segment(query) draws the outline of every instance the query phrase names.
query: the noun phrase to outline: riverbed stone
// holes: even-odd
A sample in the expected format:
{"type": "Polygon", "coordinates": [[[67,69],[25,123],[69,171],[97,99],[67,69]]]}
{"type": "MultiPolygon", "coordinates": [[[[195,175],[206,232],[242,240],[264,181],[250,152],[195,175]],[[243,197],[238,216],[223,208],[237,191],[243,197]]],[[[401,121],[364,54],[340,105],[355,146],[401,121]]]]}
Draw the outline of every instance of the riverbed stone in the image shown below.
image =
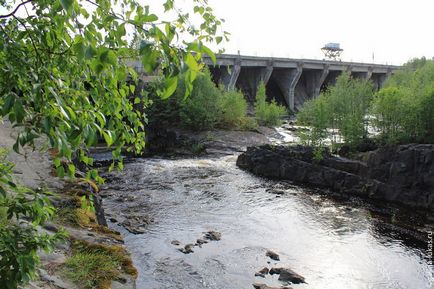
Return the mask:
{"type": "Polygon", "coordinates": [[[276,261],[280,261],[280,258],[278,254],[270,250],[267,250],[266,255],[267,257],[271,258],[271,259],[276,261]]]}
{"type": "Polygon", "coordinates": [[[293,289],[293,288],[288,286],[278,287],[271,287],[265,284],[261,283],[256,283],[252,284],[255,289],[293,289]]]}
{"type": "Polygon", "coordinates": [[[221,240],[221,233],[216,231],[209,231],[205,233],[204,238],[208,240],[214,241],[218,241],[221,240]]]}
{"type": "Polygon", "coordinates": [[[208,241],[203,239],[197,239],[196,241],[196,245],[200,246],[204,244],[208,243],[208,241]]]}
{"type": "Polygon", "coordinates": [[[145,231],[147,226],[153,222],[154,221],[152,217],[145,215],[137,214],[133,214],[135,215],[128,215],[125,220],[124,220],[119,224],[122,226],[131,233],[136,234],[143,234],[145,231]]]}
{"type": "Polygon", "coordinates": [[[280,195],[286,194],[285,193],[285,191],[280,189],[267,189],[266,191],[271,194],[280,195]]]}
{"type": "Polygon", "coordinates": [[[273,267],[269,272],[270,275],[279,274],[279,278],[278,279],[279,281],[288,282],[296,284],[305,283],[305,278],[292,270],[288,268],[280,267],[273,267]]]}
{"type": "Polygon", "coordinates": [[[181,242],[177,240],[173,240],[172,242],[171,240],[171,244],[177,246],[178,246],[182,243],[181,242]]]}
{"type": "Polygon", "coordinates": [[[194,244],[188,244],[184,246],[184,248],[177,249],[181,252],[185,254],[195,253],[194,252],[192,248],[194,247],[194,244]]]}
{"type": "Polygon", "coordinates": [[[263,268],[257,272],[255,274],[255,278],[256,276],[259,277],[265,278],[265,274],[266,276],[269,272],[269,269],[266,267],[263,268]]]}

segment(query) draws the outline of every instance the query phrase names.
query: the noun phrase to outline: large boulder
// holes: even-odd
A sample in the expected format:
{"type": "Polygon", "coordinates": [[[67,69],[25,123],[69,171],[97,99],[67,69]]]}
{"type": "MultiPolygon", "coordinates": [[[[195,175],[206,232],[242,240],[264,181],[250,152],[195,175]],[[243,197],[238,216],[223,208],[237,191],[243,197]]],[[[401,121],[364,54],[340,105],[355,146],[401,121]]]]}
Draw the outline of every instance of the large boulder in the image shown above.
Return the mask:
{"type": "Polygon", "coordinates": [[[366,153],[364,160],[353,160],[332,155],[326,149],[319,157],[311,147],[297,146],[277,146],[267,145],[256,147],[249,147],[246,152],[239,156],[237,162],[238,166],[260,176],[272,178],[289,180],[298,183],[327,188],[337,193],[347,194],[375,200],[380,200],[402,204],[407,206],[426,209],[432,212],[434,211],[434,145],[426,144],[405,145],[385,147],[366,153]]]}

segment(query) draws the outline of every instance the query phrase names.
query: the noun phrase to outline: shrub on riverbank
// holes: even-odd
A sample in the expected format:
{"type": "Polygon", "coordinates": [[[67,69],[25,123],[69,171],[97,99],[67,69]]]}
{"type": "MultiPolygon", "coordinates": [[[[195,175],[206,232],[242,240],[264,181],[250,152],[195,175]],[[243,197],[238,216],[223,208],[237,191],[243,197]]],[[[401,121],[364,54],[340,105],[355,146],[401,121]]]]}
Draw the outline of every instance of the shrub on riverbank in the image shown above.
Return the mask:
{"type": "Polygon", "coordinates": [[[255,107],[255,116],[259,124],[267,126],[278,126],[282,124],[282,119],[287,113],[286,108],[277,104],[274,100],[270,103],[266,101],[266,89],[264,83],[261,83],[258,88],[256,96],[255,107]]]}
{"type": "Polygon", "coordinates": [[[302,124],[311,126],[311,130],[302,136],[312,145],[321,145],[326,138],[333,137],[333,134],[339,134],[343,137],[343,141],[353,149],[366,142],[368,137],[383,144],[406,143],[414,142],[421,143],[434,143],[434,61],[422,58],[413,60],[406,64],[392,75],[383,88],[373,95],[371,83],[365,80],[352,79],[349,74],[342,74],[337,80],[336,84],[317,98],[305,103],[297,115],[298,121],[302,124]],[[378,133],[374,136],[368,136],[368,126],[374,127],[378,133]]]}
{"type": "Polygon", "coordinates": [[[252,120],[246,117],[247,103],[242,92],[233,90],[226,91],[217,87],[213,82],[209,71],[205,70],[199,74],[195,80],[191,94],[188,98],[184,98],[185,94],[185,82],[181,79],[178,87],[174,95],[170,99],[164,100],[152,93],[158,86],[158,83],[152,84],[149,90],[149,97],[152,103],[150,105],[147,112],[149,123],[152,127],[165,126],[165,127],[176,126],[196,130],[203,130],[212,129],[217,127],[233,129],[249,129],[256,126],[256,124],[252,124],[252,120]]]}
{"type": "Polygon", "coordinates": [[[417,59],[406,64],[402,70],[396,72],[387,82],[384,88],[377,93],[372,104],[371,112],[374,117],[373,124],[380,130],[380,140],[385,143],[404,143],[409,142],[432,143],[434,140],[434,60],[417,59]]]}
{"type": "Polygon", "coordinates": [[[342,136],[345,142],[353,148],[362,143],[367,136],[368,132],[368,125],[366,116],[373,93],[373,86],[369,81],[352,78],[348,73],[344,73],[337,78],[336,84],[327,91],[320,94],[318,98],[308,101],[302,108],[297,115],[299,123],[313,127],[311,131],[307,133],[307,138],[311,144],[321,144],[327,137],[334,138],[333,133],[338,131],[342,136]]]}
{"type": "Polygon", "coordinates": [[[222,91],[220,101],[220,105],[222,113],[220,121],[220,125],[224,127],[235,128],[243,128],[244,124],[243,121],[246,116],[247,110],[247,102],[243,94],[239,91],[232,90],[230,91],[222,91]]]}
{"type": "Polygon", "coordinates": [[[179,114],[180,120],[182,126],[196,130],[204,130],[213,128],[220,122],[222,115],[222,109],[220,104],[221,92],[217,86],[213,83],[209,72],[206,70],[199,74],[194,82],[193,90],[188,98],[184,100],[183,96],[185,95],[185,86],[180,87],[176,92],[176,98],[182,100],[180,106],[179,114]]]}
{"type": "Polygon", "coordinates": [[[38,250],[50,251],[54,245],[65,237],[65,233],[62,229],[55,234],[49,234],[40,230],[39,227],[53,217],[55,211],[47,197],[48,193],[42,190],[34,191],[17,184],[12,176],[14,169],[14,165],[10,162],[6,160],[7,152],[4,148],[0,148],[0,255],[0,288],[6,288],[8,289],[17,288],[19,284],[24,284],[28,282],[36,276],[36,268],[40,261],[38,250]]]}

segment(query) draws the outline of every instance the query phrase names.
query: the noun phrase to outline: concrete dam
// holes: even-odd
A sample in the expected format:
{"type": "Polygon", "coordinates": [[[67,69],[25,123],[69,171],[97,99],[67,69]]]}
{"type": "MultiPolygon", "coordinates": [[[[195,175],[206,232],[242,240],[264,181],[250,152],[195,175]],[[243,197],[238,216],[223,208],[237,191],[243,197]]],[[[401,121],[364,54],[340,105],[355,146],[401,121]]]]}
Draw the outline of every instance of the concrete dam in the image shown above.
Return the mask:
{"type": "MultiPolygon", "coordinates": [[[[268,99],[275,99],[278,103],[287,105],[292,110],[298,110],[305,101],[316,97],[329,86],[334,84],[338,76],[343,72],[348,72],[353,77],[371,80],[376,90],[382,87],[385,81],[399,66],[326,60],[299,59],[249,56],[225,54],[218,54],[215,65],[209,57],[204,57],[204,62],[209,67],[213,80],[217,84],[222,84],[228,89],[240,89],[250,102],[254,101],[257,88],[261,82],[265,82],[268,99]]],[[[136,61],[131,64],[139,73],[143,72],[140,61],[136,61]]]]}
{"type": "Polygon", "coordinates": [[[213,64],[210,58],[205,58],[205,63],[209,66],[213,79],[217,83],[221,83],[229,89],[240,89],[246,96],[249,100],[254,101],[257,88],[261,81],[265,83],[268,97],[288,106],[292,110],[297,110],[306,100],[314,98],[318,96],[322,90],[335,83],[337,77],[344,71],[348,72],[353,77],[368,79],[372,81],[376,90],[382,87],[385,81],[399,66],[324,60],[296,59],[263,57],[224,54],[222,55],[217,55],[216,65],[213,64]]]}

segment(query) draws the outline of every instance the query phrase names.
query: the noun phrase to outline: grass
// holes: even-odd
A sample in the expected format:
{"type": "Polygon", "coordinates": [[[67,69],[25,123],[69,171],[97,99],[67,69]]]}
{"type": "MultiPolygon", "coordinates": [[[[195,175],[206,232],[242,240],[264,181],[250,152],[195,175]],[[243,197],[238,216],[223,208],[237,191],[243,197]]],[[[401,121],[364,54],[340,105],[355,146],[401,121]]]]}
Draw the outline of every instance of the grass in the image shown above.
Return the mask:
{"type": "MultiPolygon", "coordinates": [[[[97,244],[88,242],[83,240],[71,239],[71,254],[61,268],[61,274],[76,284],[78,288],[89,289],[106,289],[111,288],[112,280],[118,279],[123,272],[136,278],[137,272],[127,251],[120,245],[97,244]]],[[[86,188],[79,184],[69,183],[64,189],[64,194],[69,200],[65,202],[57,212],[57,217],[56,222],[63,225],[79,228],[83,228],[100,233],[109,238],[120,241],[124,239],[119,233],[97,223],[95,212],[89,206],[84,196],[88,195],[86,188]]]]}
{"type": "Polygon", "coordinates": [[[86,227],[90,225],[91,223],[95,222],[95,214],[92,212],[88,210],[81,208],[74,208],[66,207],[68,208],[63,208],[59,210],[58,211],[57,217],[57,221],[62,224],[70,225],[76,227],[86,227]]]}
{"type": "Polygon", "coordinates": [[[137,276],[137,271],[133,265],[130,257],[123,247],[116,245],[93,244],[83,241],[74,241],[72,245],[72,254],[66,261],[63,270],[65,277],[77,284],[86,289],[107,289],[111,287],[111,282],[123,273],[125,273],[135,277],[137,276]]]}
{"type": "Polygon", "coordinates": [[[88,210],[83,208],[71,207],[66,207],[59,210],[58,209],[56,222],[63,225],[68,225],[74,227],[85,228],[89,228],[95,231],[106,235],[114,239],[119,241],[123,240],[123,239],[119,232],[112,230],[107,227],[99,225],[96,221],[96,217],[94,212],[88,210]]]}

